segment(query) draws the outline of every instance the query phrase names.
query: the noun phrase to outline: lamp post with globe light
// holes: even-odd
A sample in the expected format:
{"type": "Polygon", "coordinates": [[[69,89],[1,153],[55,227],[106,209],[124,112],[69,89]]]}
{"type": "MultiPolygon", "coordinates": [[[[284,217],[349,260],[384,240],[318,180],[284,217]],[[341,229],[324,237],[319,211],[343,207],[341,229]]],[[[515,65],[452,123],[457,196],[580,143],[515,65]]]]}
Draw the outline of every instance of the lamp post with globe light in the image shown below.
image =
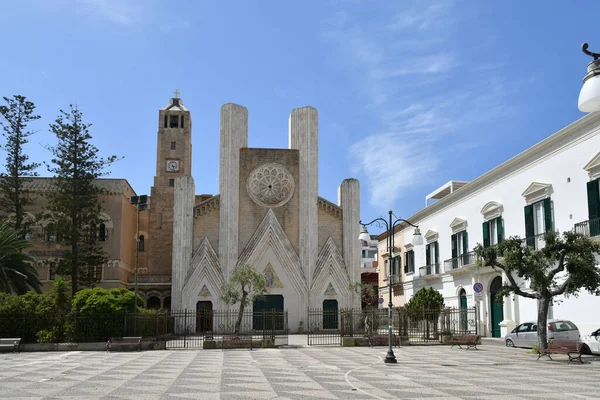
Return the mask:
{"type": "Polygon", "coordinates": [[[580,111],[587,112],[595,112],[600,111],[600,53],[593,53],[588,50],[589,44],[585,42],[582,46],[582,52],[594,58],[588,65],[588,72],[583,80],[584,84],[581,90],[578,101],[578,107],[580,111]]]}
{"type": "Polygon", "coordinates": [[[388,290],[389,299],[388,306],[388,350],[384,362],[387,363],[396,363],[397,361],[392,348],[392,324],[393,326],[392,311],[393,306],[392,297],[392,255],[394,248],[394,231],[397,225],[403,222],[415,228],[413,234],[412,245],[417,246],[423,244],[423,239],[418,226],[404,219],[398,218],[394,221],[392,221],[394,216],[392,209],[389,212],[389,220],[387,221],[381,217],[375,219],[369,223],[363,224],[361,220],[359,223],[366,229],[362,229],[358,239],[367,242],[371,239],[366,227],[377,222],[380,227],[382,223],[386,228],[386,241],[388,253],[390,258],[389,267],[388,290]]]}

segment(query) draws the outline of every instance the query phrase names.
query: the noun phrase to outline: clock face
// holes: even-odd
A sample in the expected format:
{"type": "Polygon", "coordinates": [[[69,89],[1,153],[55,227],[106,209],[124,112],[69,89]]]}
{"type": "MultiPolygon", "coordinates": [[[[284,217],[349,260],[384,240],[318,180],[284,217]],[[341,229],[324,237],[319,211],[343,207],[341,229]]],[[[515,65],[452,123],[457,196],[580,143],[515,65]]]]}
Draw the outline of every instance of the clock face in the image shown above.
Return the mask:
{"type": "Polygon", "coordinates": [[[171,172],[175,172],[179,170],[179,161],[175,160],[169,160],[171,161],[167,161],[167,171],[171,172]]]}

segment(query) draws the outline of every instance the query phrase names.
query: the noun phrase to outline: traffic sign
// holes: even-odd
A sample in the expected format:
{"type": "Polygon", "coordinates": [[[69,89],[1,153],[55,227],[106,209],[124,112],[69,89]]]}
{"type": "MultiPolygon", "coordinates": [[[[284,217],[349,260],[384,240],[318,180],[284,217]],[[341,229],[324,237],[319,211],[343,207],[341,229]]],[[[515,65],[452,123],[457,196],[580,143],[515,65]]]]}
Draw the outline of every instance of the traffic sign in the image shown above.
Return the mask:
{"type": "Polygon", "coordinates": [[[475,301],[477,302],[481,302],[483,299],[483,293],[479,292],[480,293],[475,293],[475,301]]]}
{"type": "Polygon", "coordinates": [[[378,304],[379,302],[380,304],[384,302],[383,296],[382,298],[381,296],[378,300],[378,304]]]}
{"type": "Polygon", "coordinates": [[[478,282],[473,285],[473,290],[474,288],[475,293],[480,293],[482,292],[484,287],[483,287],[482,283],[478,282]]]}

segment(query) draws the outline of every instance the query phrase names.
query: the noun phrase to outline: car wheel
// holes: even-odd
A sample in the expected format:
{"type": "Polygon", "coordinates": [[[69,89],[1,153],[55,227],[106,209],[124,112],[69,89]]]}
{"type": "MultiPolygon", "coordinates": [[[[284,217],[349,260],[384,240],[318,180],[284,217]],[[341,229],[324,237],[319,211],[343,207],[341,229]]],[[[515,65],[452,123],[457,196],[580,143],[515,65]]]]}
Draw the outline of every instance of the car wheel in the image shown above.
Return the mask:
{"type": "Polygon", "coordinates": [[[506,340],[506,347],[514,347],[514,342],[509,338],[507,339],[506,340]]]}
{"type": "Polygon", "coordinates": [[[588,345],[584,343],[581,349],[581,354],[588,355],[593,355],[593,354],[590,349],[588,345]]]}

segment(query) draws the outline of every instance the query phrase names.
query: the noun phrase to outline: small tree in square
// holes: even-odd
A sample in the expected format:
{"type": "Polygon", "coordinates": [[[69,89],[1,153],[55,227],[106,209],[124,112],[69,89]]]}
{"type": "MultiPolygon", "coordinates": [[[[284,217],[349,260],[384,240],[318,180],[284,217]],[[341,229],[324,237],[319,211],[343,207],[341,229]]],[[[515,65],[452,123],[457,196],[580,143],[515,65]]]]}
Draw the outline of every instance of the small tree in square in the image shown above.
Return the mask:
{"type": "Polygon", "coordinates": [[[253,266],[247,265],[237,265],[230,274],[229,279],[222,284],[220,297],[222,301],[229,305],[235,305],[239,303],[238,314],[234,329],[235,334],[239,335],[242,320],[245,308],[254,304],[255,301],[262,300],[266,291],[266,280],[265,276],[257,271],[253,266]]]}
{"type": "Polygon", "coordinates": [[[580,291],[584,290],[595,295],[600,295],[600,271],[596,257],[600,250],[600,244],[594,242],[585,236],[568,230],[561,235],[551,232],[545,233],[545,246],[538,251],[532,247],[525,245],[525,240],[517,236],[510,237],[496,246],[484,248],[480,243],[474,249],[477,256],[479,266],[488,266],[504,272],[508,280],[498,294],[497,301],[501,302],[503,297],[513,293],[523,297],[536,300],[538,309],[537,324],[538,348],[541,352],[547,348],[547,319],[549,307],[554,298],[558,296],[577,296],[580,291]],[[529,288],[524,288],[524,281],[529,281],[529,288]]]}
{"type": "Polygon", "coordinates": [[[444,307],[444,299],[442,294],[432,287],[427,288],[423,287],[413,295],[405,307],[412,322],[425,321],[427,338],[430,338],[430,323],[434,323],[434,329],[437,329],[437,321],[441,312],[444,307]]]}

